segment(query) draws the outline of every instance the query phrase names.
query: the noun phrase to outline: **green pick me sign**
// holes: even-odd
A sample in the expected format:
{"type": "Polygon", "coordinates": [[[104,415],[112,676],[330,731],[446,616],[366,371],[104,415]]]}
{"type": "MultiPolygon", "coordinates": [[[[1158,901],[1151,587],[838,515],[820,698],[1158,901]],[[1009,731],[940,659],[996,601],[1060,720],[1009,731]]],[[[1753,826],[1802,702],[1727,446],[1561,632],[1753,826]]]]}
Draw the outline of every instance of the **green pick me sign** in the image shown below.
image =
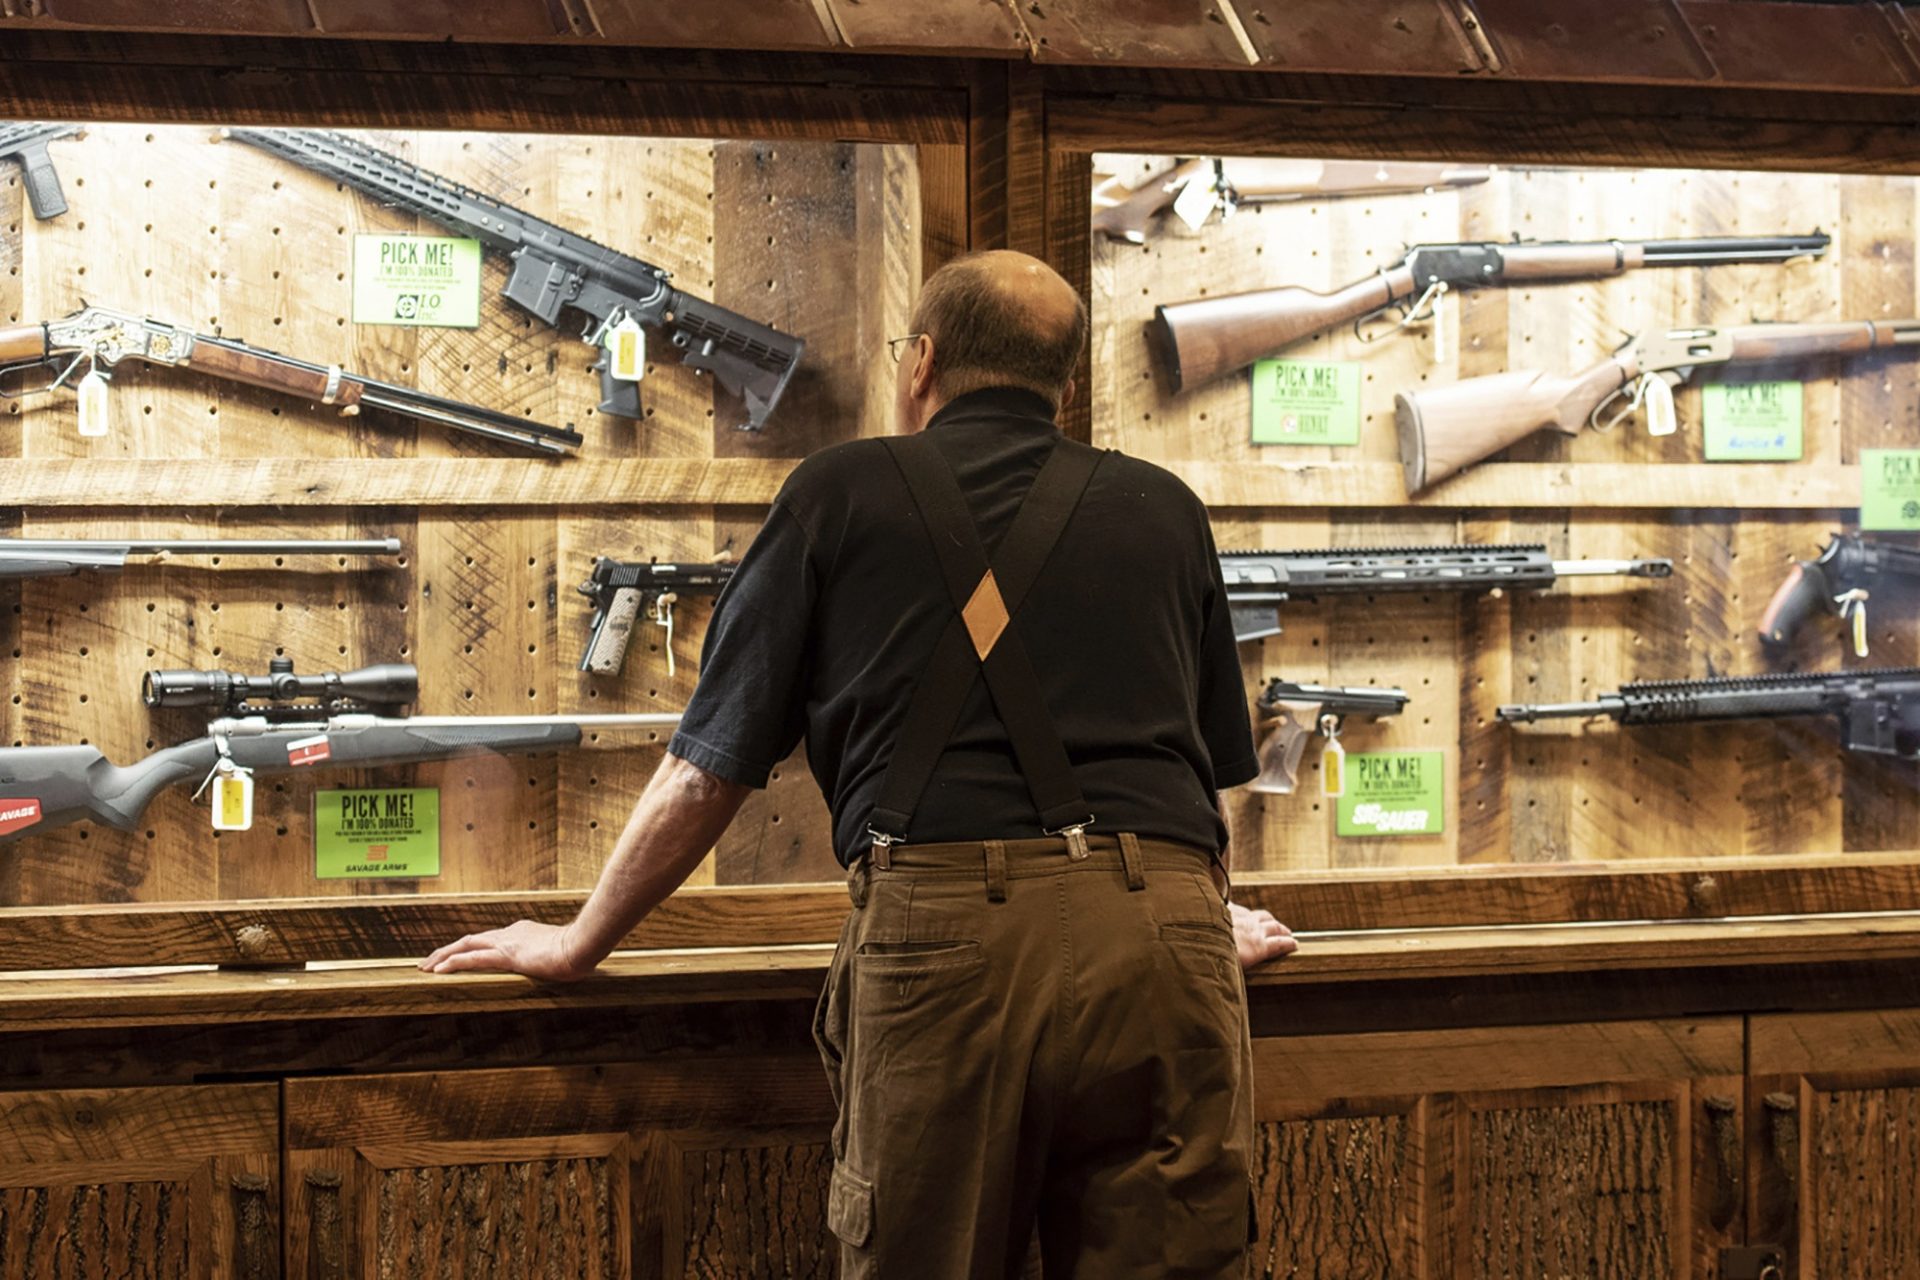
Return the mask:
{"type": "Polygon", "coordinates": [[[1876,531],[1920,530],[1920,450],[1861,450],[1860,457],[1862,492],[1860,526],[1863,530],[1876,531]]]}
{"type": "Polygon", "coordinates": [[[438,876],[440,869],[439,791],[434,788],[324,791],[314,796],[314,820],[317,878],[328,879],[438,876]]]}
{"type": "Polygon", "coordinates": [[[1259,445],[1356,445],[1360,438],[1360,366],[1355,362],[1328,362],[1266,359],[1255,363],[1252,375],[1252,443],[1259,445]]]}
{"type": "Polygon", "coordinates": [[[354,238],[353,317],[354,324],[475,328],[480,321],[481,247],[475,239],[396,234],[358,234],[354,238]]]}
{"type": "Polygon", "coordinates": [[[1367,837],[1441,834],[1444,827],[1444,753],[1439,751],[1351,753],[1346,762],[1346,791],[1338,799],[1336,831],[1340,837],[1367,837]]]}

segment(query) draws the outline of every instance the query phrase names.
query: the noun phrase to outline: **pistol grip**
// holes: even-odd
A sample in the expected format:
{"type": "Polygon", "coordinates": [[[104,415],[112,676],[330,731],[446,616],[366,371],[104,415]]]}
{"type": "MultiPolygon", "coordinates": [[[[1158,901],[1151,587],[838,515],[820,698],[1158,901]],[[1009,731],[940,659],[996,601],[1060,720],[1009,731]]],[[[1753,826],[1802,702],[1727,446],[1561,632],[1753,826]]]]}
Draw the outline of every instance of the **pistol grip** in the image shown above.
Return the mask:
{"type": "Polygon", "coordinates": [[[601,400],[597,407],[599,413],[639,421],[643,416],[639,383],[613,377],[611,370],[611,356],[603,349],[593,368],[600,374],[601,400]]]}
{"type": "Polygon", "coordinates": [[[59,179],[45,144],[41,143],[21,149],[17,154],[23,170],[25,188],[30,207],[37,220],[48,220],[65,213],[68,208],[59,179]]]}
{"type": "Polygon", "coordinates": [[[1259,751],[1260,773],[1248,788],[1256,793],[1290,795],[1296,791],[1299,765],[1315,719],[1308,708],[1304,724],[1297,713],[1303,709],[1283,703],[1275,711],[1273,727],[1263,741],[1259,751]]]}
{"type": "Polygon", "coordinates": [[[579,670],[599,675],[618,675],[622,669],[634,626],[642,606],[642,593],[638,588],[624,587],[613,591],[610,598],[596,607],[592,622],[592,631],[588,645],[579,665],[579,670]]]}

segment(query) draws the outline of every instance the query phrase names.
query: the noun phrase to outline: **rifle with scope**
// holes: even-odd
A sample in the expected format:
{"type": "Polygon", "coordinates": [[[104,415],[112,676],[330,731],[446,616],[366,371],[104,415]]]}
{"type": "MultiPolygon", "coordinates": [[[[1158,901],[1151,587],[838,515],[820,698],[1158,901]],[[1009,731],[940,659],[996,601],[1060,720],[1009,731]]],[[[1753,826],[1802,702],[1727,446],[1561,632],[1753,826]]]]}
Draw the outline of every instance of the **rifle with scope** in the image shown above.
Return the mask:
{"type": "Polygon", "coordinates": [[[1351,549],[1315,551],[1229,551],[1219,553],[1236,642],[1244,643],[1280,633],[1279,606],[1293,599],[1314,599],[1321,596],[1548,589],[1564,576],[1622,576],[1645,579],[1671,577],[1672,561],[1665,558],[1554,560],[1542,544],[1351,549]]]}
{"type": "Polygon", "coordinates": [[[297,540],[187,539],[163,540],[22,539],[0,538],[0,581],[75,575],[83,571],[119,571],[134,557],[151,557],[156,564],[174,556],[244,556],[349,555],[386,556],[400,554],[401,544],[398,538],[339,540],[297,540]]]}
{"type": "Polygon", "coordinates": [[[594,368],[601,376],[601,413],[631,419],[643,417],[638,387],[642,359],[632,359],[630,373],[622,374],[609,344],[628,322],[663,333],[686,367],[709,373],[747,404],[747,420],[740,428],[758,431],[778,403],[802,357],[806,343],[669,284],[670,273],[341,134],[315,130],[233,128],[224,136],[253,146],[507,254],[513,266],[503,295],[553,328],[568,306],[588,317],[581,339],[601,350],[594,368]]]}
{"type": "Polygon", "coordinates": [[[1272,679],[1255,703],[1256,720],[1268,729],[1259,747],[1260,774],[1247,786],[1256,793],[1290,795],[1296,790],[1299,764],[1308,738],[1317,731],[1328,740],[1322,775],[1323,792],[1332,797],[1342,793],[1344,752],[1338,741],[1347,716],[1365,715],[1378,719],[1398,714],[1411,699],[1404,689],[1392,687],[1335,687],[1272,679]]]}
{"type": "Polygon", "coordinates": [[[0,162],[12,160],[21,165],[25,190],[31,211],[37,220],[51,220],[69,209],[47,147],[48,142],[80,132],[81,125],[35,122],[11,122],[0,125],[0,162]]]}
{"type": "Polygon", "coordinates": [[[0,394],[10,398],[61,388],[85,364],[88,371],[76,382],[80,435],[101,437],[108,432],[107,385],[113,369],[124,359],[135,359],[151,365],[184,366],[208,376],[339,408],[342,417],[356,415],[366,406],[549,454],[563,454],[583,441],[575,431],[542,425],[507,413],[368,378],[333,365],[323,365],[102,307],[89,306],[60,319],[0,327],[0,379],[42,368],[49,377],[42,385],[0,387],[0,394]]]}
{"type": "Polygon", "coordinates": [[[1884,583],[1920,584],[1920,549],[1851,534],[1835,533],[1817,559],[1798,561],[1771,599],[1758,627],[1762,643],[1772,654],[1783,652],[1806,621],[1819,612],[1835,616],[1850,627],[1855,655],[1868,656],[1867,602],[1874,588],[1884,583]]]}
{"type": "Polygon", "coordinates": [[[1891,668],[1625,684],[1618,692],[1576,703],[1503,705],[1496,710],[1499,721],[1528,724],[1543,719],[1608,717],[1630,726],[1832,716],[1839,726],[1841,746],[1848,751],[1920,759],[1920,668],[1891,668]]]}
{"type": "MultiPolygon", "coordinates": [[[[265,676],[230,671],[156,670],[143,679],[143,699],[151,708],[207,708],[216,712],[204,736],[160,750],[128,766],[115,766],[95,747],[85,745],[0,748],[0,843],[86,819],[119,830],[133,830],[157,793],[177,783],[235,783],[247,796],[243,808],[250,823],[252,774],[282,774],[320,767],[339,768],[413,764],[487,753],[548,753],[578,748],[588,730],[672,727],[678,714],[475,716],[406,716],[397,714],[418,695],[417,669],[407,664],[385,664],[344,672],[297,675],[290,660],[276,657],[265,676]]],[[[223,829],[246,829],[243,821],[223,829]]]]}
{"type": "Polygon", "coordinates": [[[1162,355],[1175,393],[1243,368],[1300,340],[1342,324],[1356,325],[1397,306],[1405,312],[1398,329],[1430,318],[1439,300],[1450,290],[1509,286],[1533,281],[1570,281],[1605,278],[1641,268],[1706,266],[1729,263],[1778,262],[1825,253],[1831,237],[1819,232],[1798,236],[1720,237],[1652,241],[1488,242],[1414,245],[1396,262],[1330,293],[1290,286],[1158,306],[1148,334],[1162,355]]]}
{"type": "Polygon", "coordinates": [[[1592,368],[1565,377],[1527,370],[1483,376],[1396,396],[1396,421],[1407,489],[1411,495],[1530,435],[1549,430],[1572,436],[1584,429],[1607,430],[1644,407],[1650,435],[1671,435],[1677,427],[1672,391],[1700,368],[1859,354],[1920,343],[1920,319],[1799,324],[1764,323],[1718,328],[1679,328],[1632,338],[1592,368]],[[1618,401],[1622,406],[1609,416],[1605,411],[1618,401]]]}

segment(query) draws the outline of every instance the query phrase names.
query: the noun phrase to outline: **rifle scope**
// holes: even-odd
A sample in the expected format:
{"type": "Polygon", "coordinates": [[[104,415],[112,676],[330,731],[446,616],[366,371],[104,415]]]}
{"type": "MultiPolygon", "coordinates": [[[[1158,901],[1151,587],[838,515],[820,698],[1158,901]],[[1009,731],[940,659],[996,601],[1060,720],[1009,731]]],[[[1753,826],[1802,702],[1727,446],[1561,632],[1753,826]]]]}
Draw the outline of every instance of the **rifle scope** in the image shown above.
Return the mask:
{"type": "Polygon", "coordinates": [[[273,658],[266,676],[219,670],[153,670],[143,676],[142,697],[148,708],[219,707],[232,711],[249,702],[269,703],[311,699],[321,703],[349,703],[388,706],[412,702],[418,694],[418,672],[412,664],[380,664],[345,672],[326,672],[310,675],[295,675],[291,659],[273,658]]]}

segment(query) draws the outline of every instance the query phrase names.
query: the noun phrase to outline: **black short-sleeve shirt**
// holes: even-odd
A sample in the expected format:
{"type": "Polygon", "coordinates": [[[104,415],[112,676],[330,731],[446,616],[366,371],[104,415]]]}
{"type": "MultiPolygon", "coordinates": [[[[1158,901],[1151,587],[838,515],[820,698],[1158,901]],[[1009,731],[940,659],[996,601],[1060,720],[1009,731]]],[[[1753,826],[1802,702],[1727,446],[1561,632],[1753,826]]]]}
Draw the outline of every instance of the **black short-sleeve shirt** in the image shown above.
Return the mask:
{"type": "MultiPolygon", "coordinates": [[[[898,471],[879,440],[859,440],[817,452],[795,469],[715,607],[704,645],[702,675],[669,751],[728,780],[758,787],[804,736],[812,771],[833,813],[835,850],[843,864],[868,846],[867,824],[912,693],[953,610],[928,537],[898,471]]],[[[1226,840],[1214,792],[1252,779],[1258,770],[1224,587],[1205,507],[1178,478],[1151,464],[1111,452],[1102,460],[1076,512],[1011,623],[1026,646],[1098,832],[1133,832],[1217,850],[1226,840]]],[[[955,398],[926,427],[960,485],[991,555],[1059,436],[1044,398],[1016,389],[990,389],[955,398]]],[[[952,739],[912,819],[907,843],[1026,837],[1040,834],[1039,820],[985,685],[977,676],[952,739]]]]}

